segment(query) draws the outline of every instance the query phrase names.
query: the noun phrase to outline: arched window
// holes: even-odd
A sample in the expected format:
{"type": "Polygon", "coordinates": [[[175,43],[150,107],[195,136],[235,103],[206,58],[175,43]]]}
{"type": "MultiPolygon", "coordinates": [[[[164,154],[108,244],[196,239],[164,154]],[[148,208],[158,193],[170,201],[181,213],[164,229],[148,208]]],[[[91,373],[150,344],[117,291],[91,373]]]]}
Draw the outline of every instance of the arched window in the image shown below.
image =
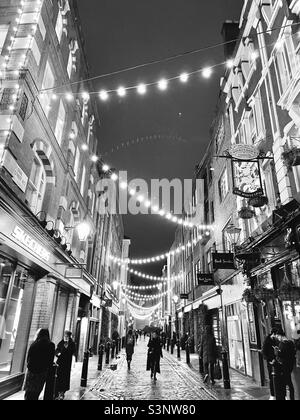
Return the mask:
{"type": "Polygon", "coordinates": [[[38,214],[42,209],[46,186],[46,180],[47,178],[45,169],[42,161],[39,156],[35,154],[30,176],[27,189],[26,196],[27,201],[29,206],[31,210],[34,214],[38,214]]]}

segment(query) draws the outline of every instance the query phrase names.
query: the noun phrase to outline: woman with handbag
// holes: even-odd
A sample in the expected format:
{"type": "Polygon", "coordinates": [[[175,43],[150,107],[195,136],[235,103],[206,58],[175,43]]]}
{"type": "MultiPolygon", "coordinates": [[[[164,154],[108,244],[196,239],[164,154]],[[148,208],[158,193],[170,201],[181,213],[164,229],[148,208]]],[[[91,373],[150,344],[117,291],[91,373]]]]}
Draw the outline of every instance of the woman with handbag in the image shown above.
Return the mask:
{"type": "Polygon", "coordinates": [[[214,372],[217,359],[217,350],[216,341],[213,332],[212,326],[206,326],[204,335],[203,335],[200,347],[200,351],[199,353],[200,357],[203,361],[204,372],[205,374],[204,378],[204,382],[208,382],[209,377],[213,386],[215,383],[215,376],[214,372]]]}

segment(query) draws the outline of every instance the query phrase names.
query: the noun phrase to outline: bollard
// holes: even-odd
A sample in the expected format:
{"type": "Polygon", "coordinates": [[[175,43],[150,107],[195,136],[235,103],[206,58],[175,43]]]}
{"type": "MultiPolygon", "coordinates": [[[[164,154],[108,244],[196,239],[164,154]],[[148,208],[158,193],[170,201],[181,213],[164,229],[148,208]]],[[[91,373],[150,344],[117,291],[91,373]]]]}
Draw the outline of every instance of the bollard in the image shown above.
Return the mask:
{"type": "Polygon", "coordinates": [[[118,356],[119,352],[119,339],[116,340],[116,346],[115,344],[116,348],[116,356],[118,356]]]}
{"type": "Polygon", "coordinates": [[[201,356],[199,354],[199,372],[202,376],[204,373],[204,369],[203,360],[201,356]]]}
{"type": "Polygon", "coordinates": [[[226,350],[222,351],[222,359],[223,375],[224,389],[231,389],[230,378],[228,360],[228,356],[226,350]]]}
{"type": "Polygon", "coordinates": [[[90,354],[88,350],[87,352],[84,353],[84,357],[82,369],[81,382],[81,387],[87,387],[88,371],[88,367],[90,354]]]}
{"type": "Polygon", "coordinates": [[[282,373],[277,363],[272,364],[272,377],[274,388],[275,396],[276,400],[285,400],[286,394],[286,387],[283,380],[282,375],[282,373]]]}
{"type": "Polygon", "coordinates": [[[190,351],[189,346],[190,345],[186,344],[186,363],[189,364],[190,364],[190,351]]]}
{"type": "Polygon", "coordinates": [[[102,371],[103,365],[103,361],[104,349],[104,345],[102,344],[100,345],[99,346],[99,350],[98,367],[98,371],[102,371]]]}
{"type": "Polygon", "coordinates": [[[175,346],[174,340],[171,340],[171,353],[173,356],[174,352],[174,344],[175,346]]]}
{"type": "Polygon", "coordinates": [[[181,358],[180,351],[180,340],[178,340],[177,343],[177,356],[179,360],[181,358]]]}
{"type": "Polygon", "coordinates": [[[170,338],[168,338],[167,341],[167,350],[169,353],[170,349],[170,338]]]}
{"type": "Polygon", "coordinates": [[[106,347],[106,363],[108,366],[110,359],[110,342],[107,342],[106,347]]]}
{"type": "Polygon", "coordinates": [[[111,356],[113,360],[115,357],[115,352],[116,344],[114,340],[112,343],[112,353],[111,356]]]}

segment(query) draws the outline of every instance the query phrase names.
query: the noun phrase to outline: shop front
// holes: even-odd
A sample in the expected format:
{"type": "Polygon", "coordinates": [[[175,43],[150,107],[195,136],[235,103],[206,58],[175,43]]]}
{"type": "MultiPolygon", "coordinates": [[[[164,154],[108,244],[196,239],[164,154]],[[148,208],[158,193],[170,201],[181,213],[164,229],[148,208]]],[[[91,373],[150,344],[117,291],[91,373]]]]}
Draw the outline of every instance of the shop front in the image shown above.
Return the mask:
{"type": "Polygon", "coordinates": [[[90,286],[82,279],[74,279],[66,277],[66,268],[71,262],[57,244],[31,216],[25,217],[26,211],[17,211],[3,203],[0,198],[0,400],[22,388],[26,369],[26,359],[28,348],[33,341],[37,332],[41,328],[48,328],[53,342],[56,344],[63,339],[64,330],[75,332],[80,297],[81,293],[89,296],[90,286]]]}

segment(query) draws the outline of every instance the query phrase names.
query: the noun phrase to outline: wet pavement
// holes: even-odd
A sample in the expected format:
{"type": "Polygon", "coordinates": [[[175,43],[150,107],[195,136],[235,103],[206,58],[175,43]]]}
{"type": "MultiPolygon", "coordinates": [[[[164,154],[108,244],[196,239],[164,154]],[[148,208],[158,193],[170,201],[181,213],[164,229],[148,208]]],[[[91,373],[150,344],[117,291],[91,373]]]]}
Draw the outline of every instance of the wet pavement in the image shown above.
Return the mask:
{"type": "Polygon", "coordinates": [[[116,370],[107,369],[103,371],[93,385],[82,394],[74,393],[69,393],[67,399],[98,400],[188,400],[216,400],[218,397],[214,390],[205,386],[199,374],[175,357],[164,351],[164,357],[161,361],[161,375],[157,375],[158,379],[156,383],[150,376],[150,372],[146,372],[147,342],[142,339],[136,346],[133,358],[131,370],[128,371],[124,349],[119,358],[112,363],[117,365],[116,370]]]}

